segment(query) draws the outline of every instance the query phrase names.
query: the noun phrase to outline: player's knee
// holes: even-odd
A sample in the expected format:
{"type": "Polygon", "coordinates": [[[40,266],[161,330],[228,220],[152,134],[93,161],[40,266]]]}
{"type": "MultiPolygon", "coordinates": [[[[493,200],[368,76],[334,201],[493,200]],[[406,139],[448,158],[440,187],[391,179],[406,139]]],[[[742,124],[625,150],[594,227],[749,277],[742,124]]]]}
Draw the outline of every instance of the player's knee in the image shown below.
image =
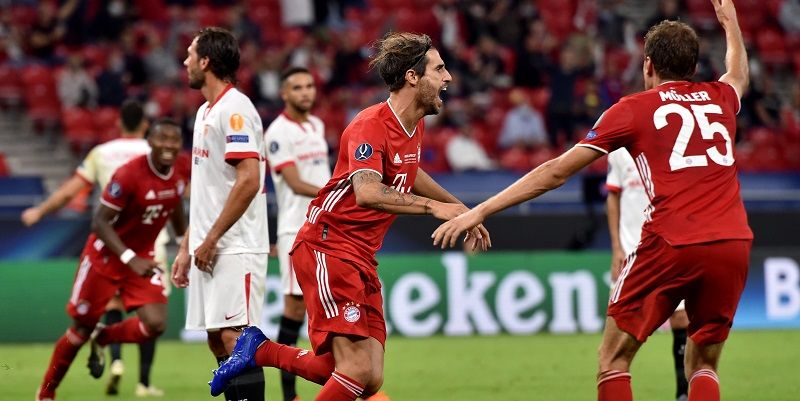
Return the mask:
{"type": "Polygon", "coordinates": [[[371,376],[370,381],[365,384],[364,395],[366,398],[377,393],[381,389],[384,379],[382,371],[378,372],[373,371],[371,376]]]}
{"type": "Polygon", "coordinates": [[[157,337],[163,334],[166,330],[166,321],[162,320],[152,321],[145,324],[145,327],[150,337],[157,337]]]}

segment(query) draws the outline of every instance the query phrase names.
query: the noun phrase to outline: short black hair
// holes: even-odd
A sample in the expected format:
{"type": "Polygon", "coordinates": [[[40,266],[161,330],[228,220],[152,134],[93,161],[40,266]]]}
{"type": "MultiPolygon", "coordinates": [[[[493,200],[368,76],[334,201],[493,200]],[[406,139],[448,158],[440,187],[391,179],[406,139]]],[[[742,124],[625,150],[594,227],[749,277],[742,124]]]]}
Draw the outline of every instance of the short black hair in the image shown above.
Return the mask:
{"type": "Polygon", "coordinates": [[[236,73],[240,64],[240,56],[238,42],[235,36],[229,31],[225,29],[217,27],[209,27],[203,29],[198,33],[196,51],[200,59],[205,58],[209,58],[209,67],[212,73],[219,79],[236,84],[236,73]]]}
{"type": "Polygon", "coordinates": [[[120,118],[124,132],[132,132],[137,130],[144,119],[144,110],[142,104],[138,101],[134,99],[127,99],[122,105],[120,109],[120,118]]]}
{"type": "Polygon", "coordinates": [[[168,126],[175,129],[182,135],[182,127],[173,119],[168,117],[164,117],[155,121],[151,126],[148,132],[148,136],[157,129],[163,126],[168,126]]]}
{"type": "Polygon", "coordinates": [[[293,66],[286,69],[281,73],[280,80],[282,84],[291,76],[299,73],[303,73],[311,75],[310,69],[304,67],[298,66],[293,66]]]}

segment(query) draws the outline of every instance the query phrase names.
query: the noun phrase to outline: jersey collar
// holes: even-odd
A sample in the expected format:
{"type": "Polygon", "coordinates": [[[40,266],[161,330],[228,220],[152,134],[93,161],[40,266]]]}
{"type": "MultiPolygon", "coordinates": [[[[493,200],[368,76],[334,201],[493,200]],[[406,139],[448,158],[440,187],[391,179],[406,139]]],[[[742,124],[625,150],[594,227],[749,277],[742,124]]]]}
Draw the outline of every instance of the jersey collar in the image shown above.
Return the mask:
{"type": "Polygon", "coordinates": [[[219,102],[219,101],[230,89],[234,88],[233,84],[228,83],[223,90],[217,97],[213,102],[209,103],[208,107],[206,108],[204,118],[207,117],[208,114],[214,105],[219,102]]]}
{"type": "Polygon", "coordinates": [[[404,126],[392,106],[389,99],[387,99],[386,103],[391,111],[395,117],[399,125],[410,139],[411,138],[413,137],[416,131],[416,127],[415,125],[413,132],[409,133],[404,126]]]}

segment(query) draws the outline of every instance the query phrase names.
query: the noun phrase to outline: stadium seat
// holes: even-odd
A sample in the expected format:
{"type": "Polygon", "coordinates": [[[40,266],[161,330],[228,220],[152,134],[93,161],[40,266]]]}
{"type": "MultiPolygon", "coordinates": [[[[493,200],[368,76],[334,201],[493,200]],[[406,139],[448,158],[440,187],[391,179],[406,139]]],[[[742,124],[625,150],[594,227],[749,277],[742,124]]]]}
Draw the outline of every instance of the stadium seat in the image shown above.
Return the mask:
{"type": "Polygon", "coordinates": [[[0,101],[3,105],[10,106],[16,106],[21,104],[23,93],[23,88],[19,79],[19,75],[18,71],[4,64],[0,66],[0,101]]]}
{"type": "Polygon", "coordinates": [[[38,126],[56,123],[59,119],[61,106],[57,92],[54,77],[54,71],[46,67],[38,65],[32,65],[23,69],[21,75],[24,86],[24,96],[28,111],[28,115],[38,126]]]}
{"type": "Polygon", "coordinates": [[[98,142],[98,139],[95,134],[95,127],[92,112],[87,109],[81,108],[70,108],[63,111],[61,121],[65,136],[74,151],[79,152],[98,142]]]}
{"type": "Polygon", "coordinates": [[[709,28],[714,27],[719,24],[716,17],[716,13],[710,1],[704,0],[686,0],[686,6],[688,9],[689,17],[694,24],[702,28],[709,28]]]}
{"type": "Polygon", "coordinates": [[[778,64],[785,64],[788,60],[788,55],[784,38],[781,32],[775,29],[761,29],[756,35],[756,45],[761,58],[764,63],[773,65],[778,64]]]}
{"type": "Polygon", "coordinates": [[[114,107],[103,107],[94,111],[94,123],[95,137],[102,143],[119,137],[121,133],[121,129],[119,121],[119,110],[114,107]]]}
{"type": "Polygon", "coordinates": [[[6,177],[10,175],[11,174],[10,167],[9,167],[4,154],[0,152],[0,177],[6,177]]]}
{"type": "Polygon", "coordinates": [[[172,107],[173,99],[176,89],[172,87],[168,86],[160,86],[152,89],[150,95],[150,99],[158,105],[159,109],[158,115],[162,116],[170,114],[172,111],[172,107]]]}

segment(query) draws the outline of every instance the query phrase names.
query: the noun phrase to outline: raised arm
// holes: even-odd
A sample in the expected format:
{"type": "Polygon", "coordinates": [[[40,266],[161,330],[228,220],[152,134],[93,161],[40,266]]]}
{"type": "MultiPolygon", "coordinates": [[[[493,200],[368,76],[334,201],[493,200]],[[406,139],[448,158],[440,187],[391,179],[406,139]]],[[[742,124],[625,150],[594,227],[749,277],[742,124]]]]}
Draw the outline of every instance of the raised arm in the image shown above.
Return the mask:
{"type": "Polygon", "coordinates": [[[749,82],[749,69],[747,55],[741,31],[738,22],[735,8],[732,0],[711,0],[716,12],[717,17],[725,32],[727,49],[725,59],[726,73],[721,76],[719,81],[727,83],[734,87],[740,97],[744,95],[748,88],[749,82]]]}

